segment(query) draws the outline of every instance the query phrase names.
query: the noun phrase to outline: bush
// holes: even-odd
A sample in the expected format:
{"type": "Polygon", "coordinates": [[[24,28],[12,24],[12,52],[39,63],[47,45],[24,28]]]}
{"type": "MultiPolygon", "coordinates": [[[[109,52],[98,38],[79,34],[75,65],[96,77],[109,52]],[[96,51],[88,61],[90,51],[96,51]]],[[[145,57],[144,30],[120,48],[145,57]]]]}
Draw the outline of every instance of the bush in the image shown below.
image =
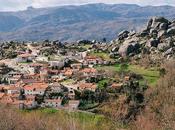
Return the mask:
{"type": "Polygon", "coordinates": [[[134,129],[138,130],[142,129],[143,130],[151,130],[155,129],[162,130],[174,130],[175,128],[175,61],[168,61],[165,66],[166,70],[166,74],[160,79],[156,87],[157,88],[152,88],[148,89],[146,96],[146,103],[147,101],[146,109],[143,111],[142,112],[140,116],[138,116],[136,122],[134,122],[134,129]]]}
{"type": "Polygon", "coordinates": [[[102,80],[98,82],[98,86],[96,86],[100,89],[105,89],[106,88],[108,84],[108,80],[102,80]]]}

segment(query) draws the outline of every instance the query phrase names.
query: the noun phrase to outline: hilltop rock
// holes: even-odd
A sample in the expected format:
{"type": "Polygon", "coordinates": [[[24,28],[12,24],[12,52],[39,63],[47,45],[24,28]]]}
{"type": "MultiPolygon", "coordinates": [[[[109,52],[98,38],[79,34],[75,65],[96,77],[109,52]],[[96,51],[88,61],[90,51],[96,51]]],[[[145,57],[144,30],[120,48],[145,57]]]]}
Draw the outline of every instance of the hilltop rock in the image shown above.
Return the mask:
{"type": "Polygon", "coordinates": [[[138,34],[138,36],[143,37],[148,36],[146,35],[150,35],[149,34],[148,30],[144,29],[143,31],[138,34]]]}
{"type": "Polygon", "coordinates": [[[123,40],[128,37],[129,31],[125,30],[124,30],[118,34],[118,38],[119,40],[123,40]]]}
{"type": "Polygon", "coordinates": [[[170,28],[171,22],[170,22],[166,19],[163,17],[155,17],[153,18],[152,18],[148,21],[146,29],[143,31],[142,30],[141,36],[143,37],[149,35],[154,38],[161,38],[161,37],[166,35],[167,33],[167,29],[169,33],[167,34],[170,35],[170,33],[174,33],[172,28],[171,30],[170,28]]]}
{"type": "Polygon", "coordinates": [[[162,27],[167,27],[170,22],[166,19],[163,17],[156,17],[152,18],[151,22],[152,20],[151,28],[158,29],[162,29],[162,27]]]}
{"type": "Polygon", "coordinates": [[[119,46],[114,46],[116,47],[113,47],[111,51],[113,52],[117,52],[119,50],[119,46]]]}
{"type": "Polygon", "coordinates": [[[168,55],[173,54],[174,50],[175,49],[172,48],[168,49],[165,53],[165,55],[168,55]]]}
{"type": "Polygon", "coordinates": [[[160,30],[167,30],[168,28],[168,23],[161,23],[159,27],[160,30]]]}
{"type": "Polygon", "coordinates": [[[127,57],[129,57],[134,56],[131,58],[135,59],[135,57],[145,57],[145,54],[149,56],[153,61],[153,62],[157,62],[157,60],[160,64],[160,61],[166,58],[167,59],[174,58],[175,48],[175,20],[171,22],[168,20],[162,17],[154,17],[149,20],[147,24],[146,29],[140,29],[144,31],[139,32],[136,32],[132,33],[128,31],[122,31],[118,36],[120,37],[115,41],[117,42],[112,43],[112,47],[110,51],[110,56],[116,58],[127,57]]]}
{"type": "Polygon", "coordinates": [[[146,45],[149,47],[157,47],[159,43],[159,40],[157,39],[151,38],[147,43],[146,45]]]}
{"type": "Polygon", "coordinates": [[[170,36],[175,35],[175,27],[172,27],[167,30],[167,34],[170,36]]]}
{"type": "Polygon", "coordinates": [[[140,44],[136,42],[129,42],[127,41],[123,43],[124,44],[120,46],[119,51],[118,51],[120,55],[124,57],[129,55],[131,53],[138,53],[140,46],[140,44]]]}
{"type": "Polygon", "coordinates": [[[158,35],[158,31],[155,29],[151,29],[150,31],[150,35],[153,37],[157,37],[158,35]]]}
{"type": "Polygon", "coordinates": [[[157,37],[158,38],[160,38],[166,35],[167,33],[167,31],[166,30],[162,30],[158,32],[157,37]]]}
{"type": "Polygon", "coordinates": [[[170,45],[166,43],[162,43],[160,44],[159,44],[157,48],[159,49],[157,50],[163,51],[163,52],[169,49],[170,47],[170,45]]]}
{"type": "Polygon", "coordinates": [[[169,28],[174,27],[175,27],[175,20],[173,20],[169,26],[169,28]]]}
{"type": "Polygon", "coordinates": [[[147,24],[147,30],[150,30],[153,22],[153,19],[150,19],[147,24]]]}

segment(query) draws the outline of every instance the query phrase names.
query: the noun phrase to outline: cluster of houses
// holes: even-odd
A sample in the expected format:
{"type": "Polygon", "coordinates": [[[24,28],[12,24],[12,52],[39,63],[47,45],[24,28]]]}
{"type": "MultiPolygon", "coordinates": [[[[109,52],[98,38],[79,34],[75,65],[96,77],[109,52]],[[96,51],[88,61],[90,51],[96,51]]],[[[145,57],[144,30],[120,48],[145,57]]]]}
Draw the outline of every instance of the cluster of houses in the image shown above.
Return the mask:
{"type": "Polygon", "coordinates": [[[97,84],[88,80],[91,79],[98,79],[103,77],[104,75],[100,74],[94,67],[96,65],[109,64],[109,62],[104,60],[100,57],[90,56],[85,52],[79,52],[73,53],[69,52],[64,56],[58,53],[54,58],[52,58],[40,54],[38,49],[34,49],[29,52],[28,51],[20,52],[13,62],[10,66],[13,70],[3,76],[6,82],[0,84],[0,103],[17,107],[23,109],[25,108],[30,109],[38,107],[66,108],[71,109],[77,109],[80,101],[75,99],[75,90],[79,91],[88,90],[95,91],[97,87],[97,84]],[[63,97],[59,96],[48,96],[49,94],[54,93],[61,93],[61,92],[69,97],[69,102],[63,105],[63,97]],[[42,102],[38,102],[39,99],[42,102]]]}

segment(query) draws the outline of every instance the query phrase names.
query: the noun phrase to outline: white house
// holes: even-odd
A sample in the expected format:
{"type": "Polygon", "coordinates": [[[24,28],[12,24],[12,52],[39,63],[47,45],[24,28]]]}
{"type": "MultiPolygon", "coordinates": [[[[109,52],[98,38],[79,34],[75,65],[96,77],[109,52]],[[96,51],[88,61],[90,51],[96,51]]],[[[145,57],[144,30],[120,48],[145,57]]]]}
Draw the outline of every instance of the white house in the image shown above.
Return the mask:
{"type": "Polygon", "coordinates": [[[60,68],[64,67],[65,63],[64,61],[49,61],[50,68],[51,67],[56,67],[60,68]]]}
{"type": "Polygon", "coordinates": [[[20,89],[17,87],[11,87],[7,90],[7,94],[19,94],[20,93],[20,89]]]}
{"type": "Polygon", "coordinates": [[[78,100],[69,100],[69,101],[68,105],[69,109],[77,109],[80,103],[80,101],[78,100]]]}
{"type": "Polygon", "coordinates": [[[35,61],[38,62],[36,61],[41,62],[48,62],[48,57],[42,56],[38,56],[39,57],[36,57],[35,61]]]}
{"type": "Polygon", "coordinates": [[[62,106],[61,105],[62,99],[46,99],[44,105],[46,107],[58,108],[62,106]]]}
{"type": "Polygon", "coordinates": [[[17,60],[18,64],[20,62],[30,62],[34,60],[36,56],[31,54],[25,53],[27,54],[24,54],[18,55],[17,60]]]}

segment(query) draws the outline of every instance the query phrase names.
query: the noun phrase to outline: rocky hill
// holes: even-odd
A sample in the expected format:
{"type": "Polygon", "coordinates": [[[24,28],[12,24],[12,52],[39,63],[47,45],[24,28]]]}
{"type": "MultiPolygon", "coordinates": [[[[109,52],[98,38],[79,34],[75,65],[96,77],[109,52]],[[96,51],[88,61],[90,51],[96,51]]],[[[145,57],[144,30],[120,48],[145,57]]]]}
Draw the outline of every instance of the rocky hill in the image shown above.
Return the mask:
{"type": "Polygon", "coordinates": [[[109,40],[115,38],[117,33],[124,29],[129,30],[133,29],[136,30],[140,30],[149,18],[153,16],[165,16],[171,19],[175,17],[175,7],[167,6],[148,6],[142,7],[137,5],[119,4],[114,5],[98,4],[88,4],[90,5],[72,6],[67,6],[47,8],[36,9],[31,7],[24,11],[14,12],[0,12],[0,41],[7,40],[33,40],[33,41],[49,39],[54,40],[60,39],[62,41],[73,41],[81,39],[87,39],[91,40],[93,39],[100,40],[105,37],[109,40]]]}
{"type": "Polygon", "coordinates": [[[97,50],[102,50],[105,52],[110,52],[110,57],[115,59],[126,58],[132,59],[133,61],[140,60],[143,62],[149,61],[149,65],[153,64],[157,65],[159,61],[160,65],[166,59],[174,59],[175,57],[175,21],[170,21],[166,19],[163,17],[152,17],[148,22],[146,27],[141,29],[143,30],[139,32],[137,32],[124,30],[118,34],[118,38],[115,40],[111,41],[111,43],[105,45],[101,44],[96,44],[95,46],[97,50]]]}

